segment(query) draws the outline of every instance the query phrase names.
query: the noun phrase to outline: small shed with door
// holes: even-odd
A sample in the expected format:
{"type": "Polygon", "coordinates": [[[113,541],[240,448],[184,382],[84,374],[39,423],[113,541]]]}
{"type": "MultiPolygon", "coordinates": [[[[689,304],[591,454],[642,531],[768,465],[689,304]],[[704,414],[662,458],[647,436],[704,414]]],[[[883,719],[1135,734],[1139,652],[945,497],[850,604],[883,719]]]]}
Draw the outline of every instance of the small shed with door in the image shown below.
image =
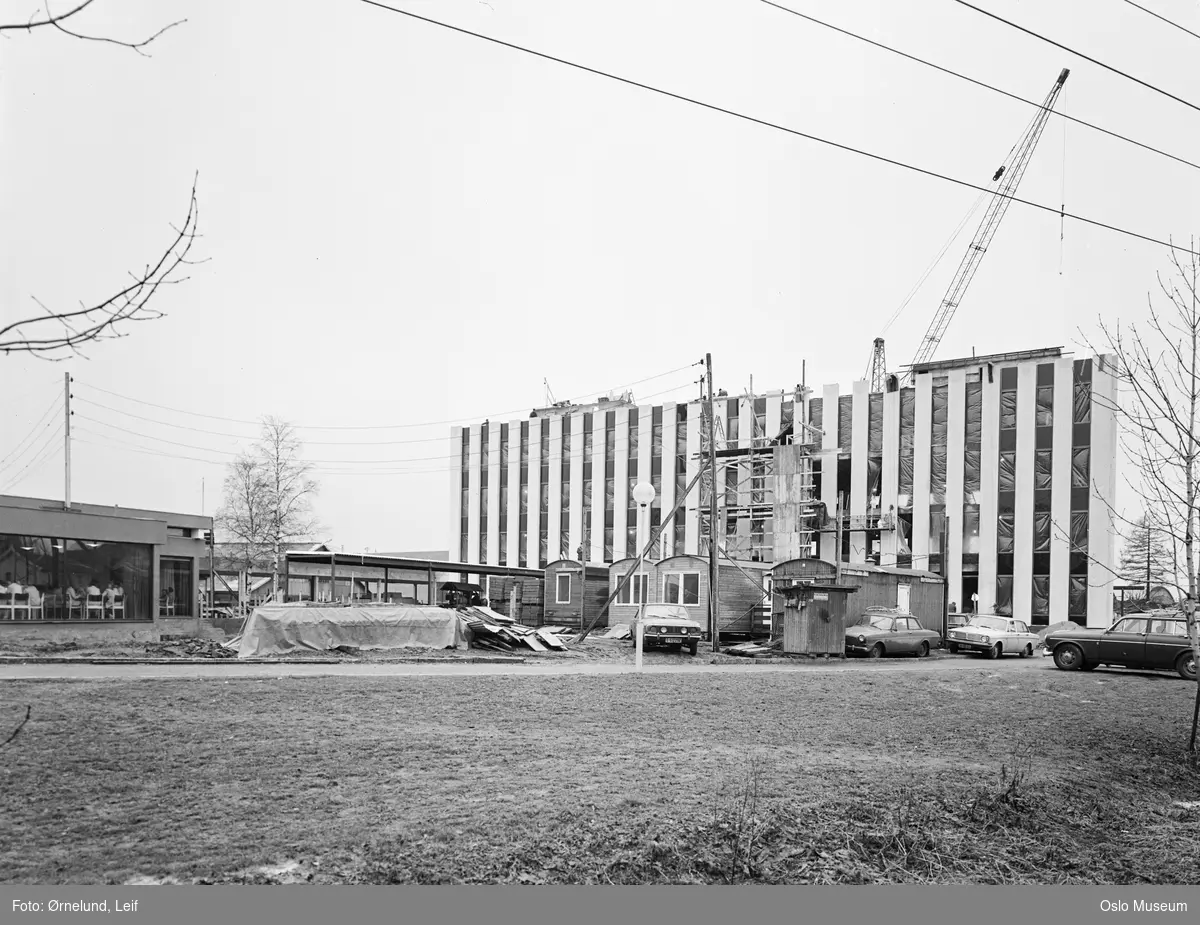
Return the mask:
{"type": "Polygon", "coordinates": [[[785,597],[781,592],[782,588],[797,581],[806,581],[811,583],[836,584],[836,565],[823,560],[814,558],[797,558],[776,563],[770,571],[773,592],[771,610],[772,623],[771,630],[773,636],[782,635],[784,628],[785,597]]]}
{"type": "MultiPolygon", "coordinates": [[[[577,560],[562,559],[548,564],[545,569],[543,612],[541,625],[567,626],[572,629],[580,629],[594,620],[603,607],[609,595],[610,567],[599,565],[585,565],[577,560]]],[[[608,614],[604,613],[595,625],[600,628],[608,625],[608,614]]]]}
{"type": "Polygon", "coordinates": [[[842,564],[841,583],[859,589],[849,602],[847,616],[848,625],[855,625],[870,606],[897,610],[914,616],[925,629],[942,633],[945,604],[945,584],[941,576],[932,572],[860,563],[842,564]]]}
{"type": "Polygon", "coordinates": [[[775,582],[775,590],[783,600],[783,650],[784,654],[823,655],[844,656],[847,602],[858,589],[851,587],[802,578],[786,578],[775,582]]]}

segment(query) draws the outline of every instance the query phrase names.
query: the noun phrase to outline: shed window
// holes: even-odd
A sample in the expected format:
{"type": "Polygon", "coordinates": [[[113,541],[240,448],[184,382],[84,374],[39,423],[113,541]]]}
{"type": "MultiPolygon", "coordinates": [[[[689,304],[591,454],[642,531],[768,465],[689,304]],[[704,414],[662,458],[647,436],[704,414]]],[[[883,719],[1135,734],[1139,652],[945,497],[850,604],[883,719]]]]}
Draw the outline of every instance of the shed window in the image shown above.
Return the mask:
{"type": "Polygon", "coordinates": [[[643,602],[648,583],[648,576],[644,575],[635,576],[623,587],[617,600],[618,604],[632,604],[639,605],[643,602]]]}
{"type": "Polygon", "coordinates": [[[699,604],[699,572],[689,572],[664,576],[664,602],[692,606],[699,604]]]}
{"type": "Polygon", "coordinates": [[[571,597],[571,575],[559,573],[556,577],[556,603],[563,604],[570,603],[571,597]]]}

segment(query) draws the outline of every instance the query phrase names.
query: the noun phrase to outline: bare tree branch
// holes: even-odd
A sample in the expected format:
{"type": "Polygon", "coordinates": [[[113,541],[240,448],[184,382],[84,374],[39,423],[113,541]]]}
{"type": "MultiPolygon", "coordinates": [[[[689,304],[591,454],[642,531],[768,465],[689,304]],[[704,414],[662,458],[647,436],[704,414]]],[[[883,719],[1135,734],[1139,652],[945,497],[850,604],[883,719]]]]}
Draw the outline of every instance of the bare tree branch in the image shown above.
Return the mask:
{"type": "Polygon", "coordinates": [[[45,6],[45,18],[37,19],[37,13],[32,14],[29,20],[23,23],[0,23],[0,32],[23,30],[28,32],[41,27],[52,27],[69,36],[79,39],[113,44],[133,50],[144,57],[151,57],[143,49],[170,29],[187,22],[186,19],[170,23],[148,37],[138,41],[129,41],[108,37],[91,35],[68,28],[63,24],[90,6],[95,0],[85,0],[64,13],[53,14],[50,10],[48,1],[45,6]]]}
{"type": "Polygon", "coordinates": [[[196,192],[198,177],[193,180],[188,209],[182,226],[175,230],[175,237],[155,262],[138,274],[131,273],[132,283],[100,302],[74,310],[55,312],[34,298],[35,302],[45,314],[32,316],[0,327],[0,350],[7,354],[14,351],[29,353],[44,359],[63,359],[57,355],[69,350],[80,356],[80,346],[91,342],[128,336],[121,329],[125,324],[153,320],[163,317],[164,313],[148,305],[161,288],[186,281],[189,277],[178,275],[182,268],[202,262],[187,259],[197,236],[198,210],[196,192]]]}

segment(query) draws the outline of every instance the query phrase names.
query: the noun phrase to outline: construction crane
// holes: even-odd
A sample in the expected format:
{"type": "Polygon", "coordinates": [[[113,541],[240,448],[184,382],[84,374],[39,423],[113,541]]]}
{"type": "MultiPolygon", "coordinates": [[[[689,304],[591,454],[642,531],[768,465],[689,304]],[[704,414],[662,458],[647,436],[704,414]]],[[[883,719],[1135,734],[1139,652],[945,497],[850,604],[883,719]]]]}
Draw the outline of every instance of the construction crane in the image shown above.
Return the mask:
{"type": "Polygon", "coordinates": [[[873,349],[871,362],[869,366],[868,377],[871,392],[885,392],[887,376],[886,369],[885,342],[883,337],[875,337],[873,344],[873,349]]]}
{"type": "MultiPolygon", "coordinates": [[[[1010,152],[1008,160],[998,168],[992,179],[999,183],[986,210],[983,218],[934,317],[919,346],[911,366],[928,362],[936,351],[957,307],[961,302],[1013,198],[1069,73],[1068,69],[1064,68],[1022,137],[1010,152]]],[[[876,351],[881,354],[883,349],[877,340],[876,351]]]]}

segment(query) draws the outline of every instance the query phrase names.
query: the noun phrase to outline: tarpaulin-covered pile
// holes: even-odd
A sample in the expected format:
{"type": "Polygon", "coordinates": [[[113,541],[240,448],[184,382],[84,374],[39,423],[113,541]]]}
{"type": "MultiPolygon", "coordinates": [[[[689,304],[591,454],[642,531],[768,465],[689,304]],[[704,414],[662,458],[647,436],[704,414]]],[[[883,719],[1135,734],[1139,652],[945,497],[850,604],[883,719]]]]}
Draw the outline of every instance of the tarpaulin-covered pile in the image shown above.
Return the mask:
{"type": "Polygon", "coordinates": [[[360,649],[384,649],[414,647],[431,648],[457,648],[465,645],[464,627],[458,611],[446,608],[411,606],[379,607],[298,607],[282,605],[270,605],[255,609],[247,621],[237,645],[238,658],[245,658],[286,654],[301,650],[329,651],[344,645],[360,649]]]}

